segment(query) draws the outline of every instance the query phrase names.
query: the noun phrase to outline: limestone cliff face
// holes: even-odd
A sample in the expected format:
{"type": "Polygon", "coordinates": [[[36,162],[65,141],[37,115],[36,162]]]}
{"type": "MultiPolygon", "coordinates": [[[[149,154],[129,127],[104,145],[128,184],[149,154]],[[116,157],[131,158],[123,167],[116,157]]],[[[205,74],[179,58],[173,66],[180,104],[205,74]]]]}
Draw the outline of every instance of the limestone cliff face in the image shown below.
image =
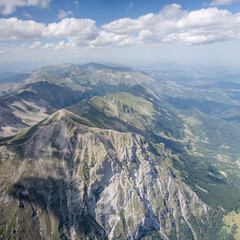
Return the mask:
{"type": "Polygon", "coordinates": [[[0,150],[0,215],[5,217],[0,217],[0,239],[6,239],[10,238],[33,239],[111,239],[198,239],[198,231],[192,223],[192,218],[203,224],[209,209],[198,197],[182,180],[178,172],[172,165],[172,159],[180,161],[165,148],[163,144],[155,145],[150,142],[140,135],[132,133],[123,133],[115,131],[96,128],[78,123],[66,115],[65,111],[60,111],[53,117],[49,118],[27,133],[5,143],[0,150]]]}

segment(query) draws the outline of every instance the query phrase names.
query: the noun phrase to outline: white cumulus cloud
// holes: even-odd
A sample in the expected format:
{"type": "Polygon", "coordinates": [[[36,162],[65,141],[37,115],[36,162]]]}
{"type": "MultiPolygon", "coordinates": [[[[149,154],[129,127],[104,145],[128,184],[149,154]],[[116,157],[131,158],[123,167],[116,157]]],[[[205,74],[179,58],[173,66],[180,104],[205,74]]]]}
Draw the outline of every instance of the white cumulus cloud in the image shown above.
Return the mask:
{"type": "Polygon", "coordinates": [[[89,47],[91,48],[112,46],[119,47],[135,45],[173,43],[198,44],[206,44],[223,41],[240,39],[240,13],[234,14],[227,10],[221,10],[215,7],[205,8],[193,11],[187,11],[182,9],[180,5],[176,4],[166,6],[157,13],[151,13],[141,16],[137,19],[127,18],[118,19],[102,26],[98,28],[95,21],[91,19],[65,18],[60,21],[47,24],[40,23],[32,20],[21,20],[17,18],[4,18],[0,19],[0,41],[17,40],[32,40],[39,41],[42,39],[55,39],[54,44],[49,43],[42,46],[44,48],[53,48],[58,49],[76,47],[89,47]],[[61,42],[56,45],[56,38],[61,42]]]}
{"type": "Polygon", "coordinates": [[[61,22],[48,24],[47,29],[47,33],[46,37],[51,38],[67,38],[70,43],[69,45],[78,47],[81,46],[87,46],[89,42],[97,37],[99,33],[94,21],[90,19],[89,19],[64,18],[61,22]]]}
{"type": "Polygon", "coordinates": [[[51,1],[52,0],[0,0],[0,14],[7,15],[12,13],[15,12],[17,7],[31,7],[29,6],[41,7],[43,8],[48,6],[51,1]]]}
{"type": "Polygon", "coordinates": [[[98,34],[97,28],[94,21],[90,19],[86,19],[66,18],[57,23],[51,23],[47,25],[30,20],[20,20],[16,18],[7,18],[9,19],[2,18],[0,21],[0,41],[13,40],[19,40],[47,38],[66,38],[71,41],[73,41],[76,39],[79,41],[84,40],[82,41],[95,39],[98,34]]]}
{"type": "Polygon", "coordinates": [[[89,42],[89,46],[93,48],[96,47],[103,47],[122,46],[127,45],[127,43],[131,37],[130,35],[123,35],[117,34],[103,30],[104,31],[100,31],[99,34],[96,39],[93,40],[89,42]],[[124,43],[125,41],[125,45],[124,43]]]}
{"type": "Polygon", "coordinates": [[[29,20],[23,21],[25,20],[20,20],[17,18],[9,18],[7,19],[3,18],[1,19],[0,20],[0,30],[1,34],[0,35],[0,39],[1,41],[10,40],[23,40],[30,39],[32,40],[40,38],[44,36],[47,32],[47,28],[44,24],[35,22],[36,21],[29,20]]]}
{"type": "Polygon", "coordinates": [[[240,33],[240,13],[233,14],[227,10],[220,10],[214,7],[192,11],[186,11],[182,10],[180,5],[176,4],[165,6],[158,14],[147,14],[136,19],[125,18],[114,21],[108,24],[103,25],[102,28],[110,32],[122,35],[128,34],[135,38],[135,43],[138,42],[142,44],[147,43],[154,43],[177,42],[191,44],[204,44],[219,41],[234,39],[239,39],[240,33]]]}

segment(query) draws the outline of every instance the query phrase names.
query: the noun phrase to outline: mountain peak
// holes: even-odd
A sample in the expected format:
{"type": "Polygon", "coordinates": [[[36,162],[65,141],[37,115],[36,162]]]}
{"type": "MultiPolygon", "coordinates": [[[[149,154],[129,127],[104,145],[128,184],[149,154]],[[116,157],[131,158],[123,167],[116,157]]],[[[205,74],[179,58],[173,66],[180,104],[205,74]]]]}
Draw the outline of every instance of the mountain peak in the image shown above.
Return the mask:
{"type": "MultiPolygon", "coordinates": [[[[78,236],[82,239],[94,238],[101,239],[140,239],[153,230],[159,237],[166,235],[160,231],[162,218],[170,219],[167,228],[176,231],[176,225],[171,222],[185,224],[187,234],[195,237],[199,225],[193,227],[189,222],[190,216],[201,222],[206,219],[209,209],[189,187],[181,181],[181,177],[172,164],[172,156],[170,151],[166,151],[162,144],[155,145],[141,135],[130,132],[120,132],[110,129],[90,128],[81,124],[73,124],[75,120],[87,120],[62,109],[46,120],[31,128],[23,135],[11,142],[12,148],[8,148],[9,156],[5,157],[6,146],[0,147],[1,159],[4,166],[16,166],[16,155],[18,159],[18,167],[12,167],[10,171],[2,172],[0,184],[8,189],[2,195],[4,210],[0,216],[9,217],[7,212],[17,208],[10,216],[13,226],[17,226],[33,236],[31,224],[35,224],[34,233],[37,237],[49,233],[59,238],[63,235],[70,239],[78,236]],[[10,177],[11,181],[5,181],[6,176],[10,177]],[[22,211],[17,211],[19,207],[23,208],[22,211]],[[11,197],[13,201],[6,201],[11,197]],[[31,212],[30,216],[25,214],[31,212]],[[121,238],[124,233],[125,238],[121,238]]],[[[13,231],[5,233],[11,235],[13,231]]]]}

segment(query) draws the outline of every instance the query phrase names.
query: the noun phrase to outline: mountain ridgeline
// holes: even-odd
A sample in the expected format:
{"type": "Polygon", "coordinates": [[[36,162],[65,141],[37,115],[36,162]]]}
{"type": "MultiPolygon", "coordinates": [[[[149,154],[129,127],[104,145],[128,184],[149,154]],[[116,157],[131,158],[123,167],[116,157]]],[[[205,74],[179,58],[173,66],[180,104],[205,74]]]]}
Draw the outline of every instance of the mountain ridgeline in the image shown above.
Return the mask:
{"type": "MultiPolygon", "coordinates": [[[[180,108],[184,101],[182,94],[173,95],[173,83],[161,82],[145,74],[123,66],[90,63],[83,65],[65,64],[41,68],[25,75],[27,77],[18,83],[17,88],[7,92],[0,98],[0,129],[2,137],[0,143],[0,239],[164,239],[193,240],[220,239],[239,239],[240,233],[240,181],[239,158],[240,150],[238,123],[222,118],[219,113],[205,113],[199,103],[190,109],[186,105],[180,108]]],[[[236,102],[231,112],[236,115],[238,107],[236,102]]],[[[177,91],[188,92],[183,84],[177,91]]],[[[199,96],[198,103],[207,96],[199,96]]]]}

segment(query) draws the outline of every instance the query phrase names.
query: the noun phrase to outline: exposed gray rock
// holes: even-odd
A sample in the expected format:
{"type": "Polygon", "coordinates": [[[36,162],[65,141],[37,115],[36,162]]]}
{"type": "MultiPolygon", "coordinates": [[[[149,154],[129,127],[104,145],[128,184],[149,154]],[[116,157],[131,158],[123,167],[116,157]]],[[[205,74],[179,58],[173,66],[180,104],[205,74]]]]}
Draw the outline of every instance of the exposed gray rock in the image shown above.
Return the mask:
{"type": "Polygon", "coordinates": [[[143,237],[150,239],[145,234],[156,233],[163,239],[169,239],[173,231],[178,238],[179,224],[186,224],[194,239],[197,239],[196,229],[191,225],[190,216],[202,221],[208,212],[208,206],[201,201],[198,197],[182,180],[179,173],[172,165],[172,154],[162,144],[154,145],[142,136],[134,133],[122,133],[115,131],[95,128],[79,124],[67,117],[64,111],[59,111],[57,116],[48,119],[37,128],[27,140],[22,136],[23,141],[16,144],[12,141],[8,147],[4,146],[0,148],[0,204],[0,214],[5,217],[0,220],[0,231],[3,238],[11,237],[13,227],[21,227],[26,231],[19,234],[26,239],[31,239],[35,236],[44,239],[58,238],[62,235],[69,239],[139,239],[143,237]],[[24,208],[16,210],[20,200],[24,204],[24,208]],[[19,223],[21,217],[25,222],[19,223]]]}

